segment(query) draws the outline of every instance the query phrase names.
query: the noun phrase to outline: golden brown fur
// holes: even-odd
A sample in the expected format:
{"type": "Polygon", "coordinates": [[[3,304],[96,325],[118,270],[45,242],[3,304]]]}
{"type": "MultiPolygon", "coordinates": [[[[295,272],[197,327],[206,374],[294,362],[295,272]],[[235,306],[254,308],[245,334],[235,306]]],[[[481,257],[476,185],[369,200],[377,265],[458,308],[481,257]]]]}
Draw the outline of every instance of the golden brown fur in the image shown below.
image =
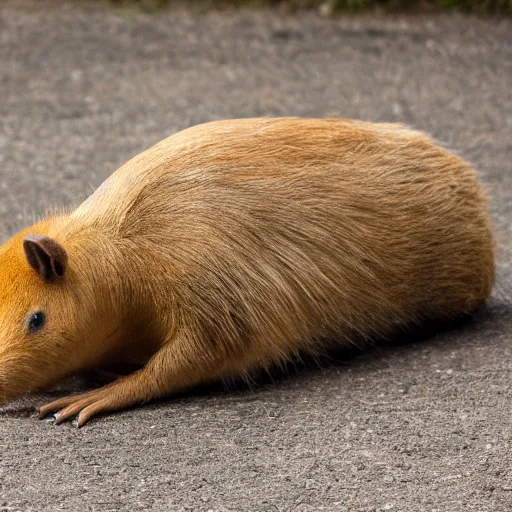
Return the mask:
{"type": "Polygon", "coordinates": [[[284,118],[233,120],[203,124],[173,135],[129,161],[73,212],[48,219],[11,239],[0,251],[0,395],[7,400],[28,389],[44,386],[68,374],[120,361],[143,364],[144,368],[99,390],[55,402],[41,409],[42,415],[59,410],[58,422],[79,413],[79,425],[98,412],[121,408],[209,380],[242,374],[301,352],[319,352],[328,339],[347,344],[355,336],[369,339],[389,334],[398,327],[429,319],[449,318],[469,313],[489,295],[494,279],[493,242],[484,195],[470,166],[420,133],[401,126],[334,119],[323,120],[284,118]],[[46,284],[26,263],[21,243],[28,233],[47,235],[66,250],[70,267],[62,281],[46,284]],[[31,310],[43,308],[49,321],[41,332],[25,334],[22,323],[31,310]]]}

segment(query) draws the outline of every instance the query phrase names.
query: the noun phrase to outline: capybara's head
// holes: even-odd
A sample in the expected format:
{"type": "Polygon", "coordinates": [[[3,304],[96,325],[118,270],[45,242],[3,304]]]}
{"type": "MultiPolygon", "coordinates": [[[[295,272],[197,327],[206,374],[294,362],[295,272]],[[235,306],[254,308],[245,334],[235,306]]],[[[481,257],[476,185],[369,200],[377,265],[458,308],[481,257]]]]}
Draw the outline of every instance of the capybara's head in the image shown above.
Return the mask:
{"type": "Polygon", "coordinates": [[[81,368],[83,362],[94,358],[93,352],[113,326],[97,320],[102,317],[107,318],[109,313],[95,295],[87,257],[80,256],[73,258],[73,252],[66,249],[65,244],[41,232],[40,227],[35,226],[20,233],[0,247],[0,403],[8,401],[28,391],[42,388],[81,368]],[[104,315],[98,314],[103,308],[104,315]]]}

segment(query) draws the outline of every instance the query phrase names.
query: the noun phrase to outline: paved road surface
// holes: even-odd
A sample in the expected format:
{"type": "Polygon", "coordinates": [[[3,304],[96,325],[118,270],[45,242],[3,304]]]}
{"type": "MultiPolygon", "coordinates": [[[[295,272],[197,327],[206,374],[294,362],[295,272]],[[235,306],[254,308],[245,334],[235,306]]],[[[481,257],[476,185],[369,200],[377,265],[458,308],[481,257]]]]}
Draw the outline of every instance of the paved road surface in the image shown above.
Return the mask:
{"type": "MultiPolygon", "coordinates": [[[[203,389],[185,396],[95,421],[83,429],[36,421],[33,407],[51,396],[26,398],[0,409],[0,510],[47,511],[65,510],[260,511],[372,511],[507,512],[512,507],[512,23],[446,16],[421,18],[326,20],[310,15],[283,17],[267,12],[189,14],[180,9],[154,17],[123,11],[67,9],[50,11],[23,2],[10,2],[0,10],[0,236],[2,240],[51,205],[76,203],[126,159],[172,132],[203,121],[230,117],[282,115],[324,116],[336,115],[381,121],[402,121],[427,131],[475,163],[493,198],[492,208],[501,248],[497,288],[488,308],[479,313],[472,324],[405,344],[366,352],[354,358],[342,355],[319,369],[307,368],[248,390],[203,389]]],[[[70,390],[71,382],[50,396],[70,390]]]]}

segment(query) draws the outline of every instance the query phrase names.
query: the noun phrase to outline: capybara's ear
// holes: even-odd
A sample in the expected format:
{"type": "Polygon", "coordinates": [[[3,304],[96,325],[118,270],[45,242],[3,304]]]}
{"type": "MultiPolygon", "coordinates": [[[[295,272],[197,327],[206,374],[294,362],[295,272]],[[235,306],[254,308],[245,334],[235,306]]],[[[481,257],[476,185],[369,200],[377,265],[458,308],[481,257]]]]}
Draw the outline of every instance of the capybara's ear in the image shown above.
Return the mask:
{"type": "Polygon", "coordinates": [[[29,264],[41,277],[47,281],[53,281],[63,278],[65,274],[67,265],[67,253],[57,241],[49,237],[41,235],[26,235],[23,241],[23,245],[26,258],[29,264]]]}

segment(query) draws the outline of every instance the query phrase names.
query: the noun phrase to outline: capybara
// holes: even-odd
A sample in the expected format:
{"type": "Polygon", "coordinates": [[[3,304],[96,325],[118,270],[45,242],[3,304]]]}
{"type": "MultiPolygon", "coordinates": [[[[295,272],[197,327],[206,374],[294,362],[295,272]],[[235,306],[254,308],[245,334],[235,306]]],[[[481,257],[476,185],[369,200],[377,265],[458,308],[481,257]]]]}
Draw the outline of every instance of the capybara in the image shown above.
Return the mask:
{"type": "Polygon", "coordinates": [[[124,164],[75,210],[48,217],[18,234],[0,248],[0,401],[8,401],[27,391],[42,389],[69,375],[113,366],[135,365],[136,369],[100,389],[54,401],[40,409],[40,417],[56,412],[57,424],[77,415],[79,427],[94,415],[161,397],[201,383],[241,376],[303,353],[317,354],[333,343],[341,345],[375,339],[428,320],[453,318],[470,313],[489,296],[494,280],[494,244],[485,195],[471,166],[421,133],[399,125],[335,119],[278,118],[229,120],[198,125],[169,137],[124,164]]]}

